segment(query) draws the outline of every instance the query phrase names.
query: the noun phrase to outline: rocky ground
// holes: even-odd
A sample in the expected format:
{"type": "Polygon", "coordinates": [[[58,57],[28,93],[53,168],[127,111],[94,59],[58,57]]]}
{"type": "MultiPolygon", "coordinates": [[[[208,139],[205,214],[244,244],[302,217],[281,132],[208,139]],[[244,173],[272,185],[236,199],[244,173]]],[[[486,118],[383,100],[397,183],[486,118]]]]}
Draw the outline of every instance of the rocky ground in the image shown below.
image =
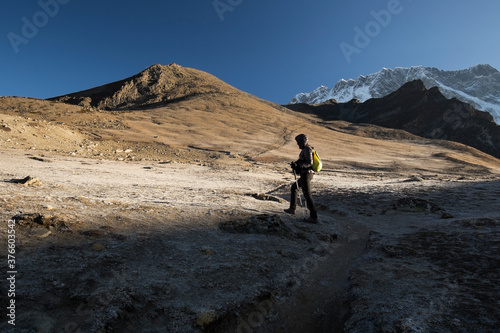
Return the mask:
{"type": "MultiPolygon", "coordinates": [[[[6,226],[9,220],[16,221],[16,332],[433,332],[495,332],[498,326],[499,287],[500,175],[492,170],[481,169],[453,170],[444,167],[440,172],[415,172],[414,168],[397,172],[361,165],[329,168],[313,179],[314,197],[320,211],[320,224],[314,225],[300,221],[307,214],[303,207],[296,216],[285,215],[289,186],[294,179],[284,165],[259,162],[230,154],[190,149],[176,152],[181,157],[186,150],[198,155],[189,163],[175,157],[175,148],[170,149],[168,157],[115,160],[65,152],[13,149],[1,149],[0,178],[0,218],[6,226]]],[[[3,227],[0,243],[2,257],[6,258],[8,229],[3,227]]],[[[130,154],[139,148],[117,147],[108,154],[130,154]]],[[[13,327],[2,320],[0,331],[8,331],[13,327]]],[[[3,291],[0,298],[3,305],[10,300],[3,291]]]]}

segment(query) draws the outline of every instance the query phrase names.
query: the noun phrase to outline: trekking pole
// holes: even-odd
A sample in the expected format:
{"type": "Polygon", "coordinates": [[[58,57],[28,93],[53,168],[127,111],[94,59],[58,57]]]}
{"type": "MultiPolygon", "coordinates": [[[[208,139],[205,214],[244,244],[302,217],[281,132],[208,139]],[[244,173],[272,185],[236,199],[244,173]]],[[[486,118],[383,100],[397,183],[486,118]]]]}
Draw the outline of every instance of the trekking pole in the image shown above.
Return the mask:
{"type": "Polygon", "coordinates": [[[301,208],[302,206],[303,208],[303,206],[300,190],[297,179],[295,169],[293,169],[293,172],[295,180],[296,187],[298,192],[298,196],[301,208]]]}

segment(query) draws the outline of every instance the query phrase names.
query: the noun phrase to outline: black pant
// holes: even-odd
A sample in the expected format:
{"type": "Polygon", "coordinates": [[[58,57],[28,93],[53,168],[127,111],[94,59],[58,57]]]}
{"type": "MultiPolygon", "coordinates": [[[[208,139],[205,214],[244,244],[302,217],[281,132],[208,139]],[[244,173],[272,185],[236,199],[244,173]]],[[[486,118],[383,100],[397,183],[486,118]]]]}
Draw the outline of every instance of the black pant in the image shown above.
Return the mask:
{"type": "Polygon", "coordinates": [[[294,182],[291,188],[291,195],[290,208],[294,210],[296,209],[297,202],[299,191],[297,187],[297,183],[302,190],[307,204],[307,206],[310,212],[310,216],[313,218],[317,218],[317,212],[315,204],[312,197],[311,190],[311,181],[313,178],[314,174],[310,173],[303,173],[297,182],[294,182]]]}

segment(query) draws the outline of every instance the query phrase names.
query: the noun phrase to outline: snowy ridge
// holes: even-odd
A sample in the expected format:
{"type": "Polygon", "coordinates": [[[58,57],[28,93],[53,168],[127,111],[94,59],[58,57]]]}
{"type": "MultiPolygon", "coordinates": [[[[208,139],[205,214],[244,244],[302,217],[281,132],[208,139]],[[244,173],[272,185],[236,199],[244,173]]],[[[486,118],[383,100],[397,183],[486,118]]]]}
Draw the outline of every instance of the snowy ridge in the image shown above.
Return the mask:
{"type": "Polygon", "coordinates": [[[300,93],[291,100],[290,104],[304,103],[311,104],[318,104],[334,98],[342,104],[353,99],[357,99],[363,102],[369,99],[384,97],[397,90],[406,83],[418,79],[422,80],[427,89],[437,87],[446,98],[456,98],[471,105],[477,109],[489,112],[498,124],[500,124],[500,72],[489,65],[477,65],[467,69],[452,71],[443,71],[433,67],[417,66],[407,68],[397,67],[393,69],[384,68],[380,71],[366,76],[360,76],[355,80],[341,80],[337,82],[333,89],[322,86],[310,93],[300,93]]]}

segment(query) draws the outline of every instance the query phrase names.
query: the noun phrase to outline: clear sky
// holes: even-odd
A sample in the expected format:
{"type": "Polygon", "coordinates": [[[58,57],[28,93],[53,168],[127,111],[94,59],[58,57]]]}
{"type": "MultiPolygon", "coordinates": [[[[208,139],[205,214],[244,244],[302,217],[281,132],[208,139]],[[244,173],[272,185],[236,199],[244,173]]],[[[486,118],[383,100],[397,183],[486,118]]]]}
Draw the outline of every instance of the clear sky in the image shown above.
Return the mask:
{"type": "Polygon", "coordinates": [[[500,1],[496,0],[218,0],[145,0],[141,1],[117,0],[35,0],[31,1],[4,1],[0,15],[0,95],[47,98],[90,88],[131,76],[154,64],[173,63],[206,71],[242,90],[271,101],[285,104],[298,92],[309,92],[321,85],[332,87],[337,81],[374,73],[383,68],[405,67],[424,65],[446,70],[454,70],[487,63],[500,70],[500,1]]]}

